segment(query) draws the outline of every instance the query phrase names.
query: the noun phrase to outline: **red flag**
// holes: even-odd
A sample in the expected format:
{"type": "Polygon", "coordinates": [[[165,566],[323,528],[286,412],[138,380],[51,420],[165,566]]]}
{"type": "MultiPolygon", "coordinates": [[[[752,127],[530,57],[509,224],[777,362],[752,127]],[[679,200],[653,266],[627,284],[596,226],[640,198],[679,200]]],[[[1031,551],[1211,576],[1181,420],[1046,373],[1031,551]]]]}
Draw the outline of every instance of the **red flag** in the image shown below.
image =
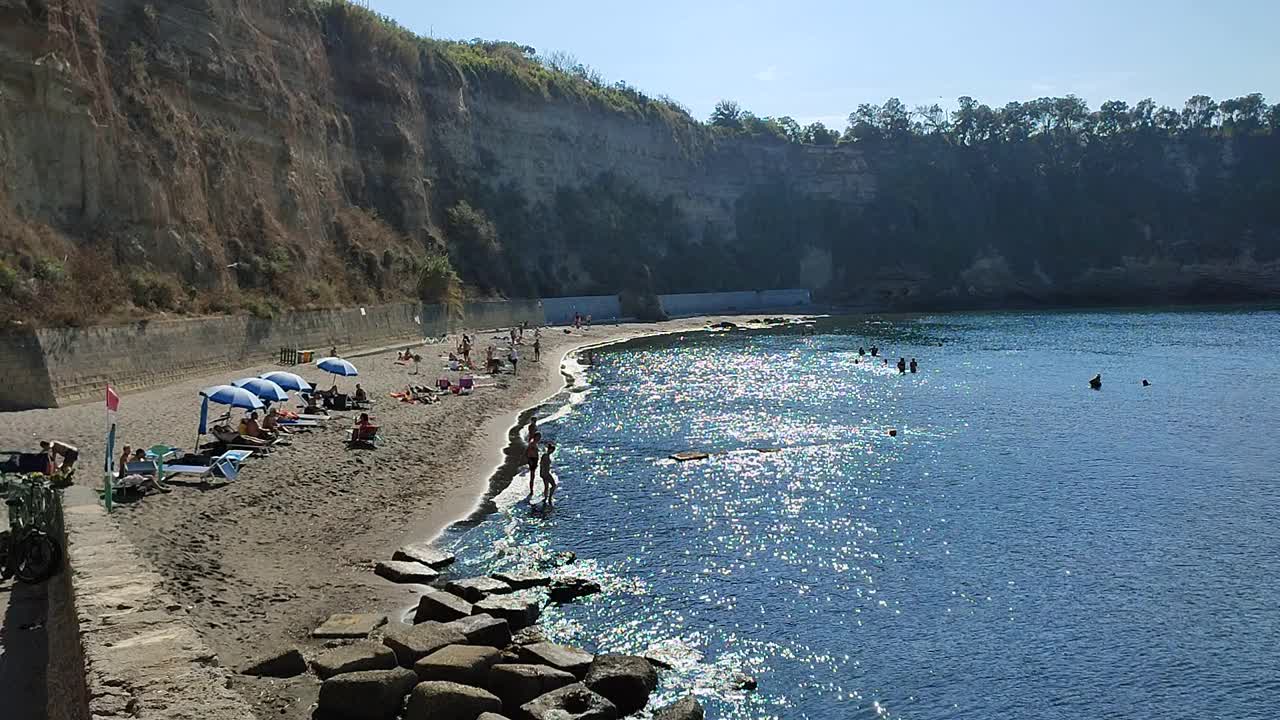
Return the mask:
{"type": "Polygon", "coordinates": [[[108,412],[116,412],[118,409],[120,400],[118,394],[108,385],[106,389],[106,404],[108,412]]]}

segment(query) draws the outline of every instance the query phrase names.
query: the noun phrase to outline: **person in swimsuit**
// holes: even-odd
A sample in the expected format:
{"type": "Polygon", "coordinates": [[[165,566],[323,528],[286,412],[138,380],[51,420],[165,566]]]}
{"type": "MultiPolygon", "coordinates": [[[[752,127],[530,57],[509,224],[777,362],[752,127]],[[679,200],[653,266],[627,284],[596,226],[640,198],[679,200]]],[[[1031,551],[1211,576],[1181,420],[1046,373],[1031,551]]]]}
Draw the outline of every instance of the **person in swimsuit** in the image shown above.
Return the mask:
{"type": "Polygon", "coordinates": [[[555,443],[548,443],[540,461],[540,474],[544,487],[544,506],[550,506],[553,502],[554,493],[557,487],[557,483],[551,472],[552,455],[556,448],[555,443]]]}
{"type": "Polygon", "coordinates": [[[916,359],[912,358],[909,364],[910,373],[914,374],[918,372],[918,364],[916,359]]]}
{"type": "Polygon", "coordinates": [[[528,441],[526,447],[526,459],[529,470],[529,496],[533,496],[533,486],[538,464],[539,454],[538,444],[542,435],[536,431],[536,420],[535,424],[531,424],[528,441]]]}

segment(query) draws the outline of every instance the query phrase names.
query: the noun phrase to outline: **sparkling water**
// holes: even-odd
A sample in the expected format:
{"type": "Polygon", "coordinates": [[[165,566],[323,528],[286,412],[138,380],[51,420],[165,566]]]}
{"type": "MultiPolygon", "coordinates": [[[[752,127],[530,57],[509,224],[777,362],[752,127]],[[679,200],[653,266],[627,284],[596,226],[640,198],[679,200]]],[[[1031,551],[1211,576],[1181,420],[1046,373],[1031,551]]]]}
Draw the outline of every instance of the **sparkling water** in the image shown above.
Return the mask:
{"type": "Polygon", "coordinates": [[[457,576],[535,565],[557,551],[573,550],[580,559],[560,572],[593,577],[605,587],[602,595],[546,611],[543,623],[553,638],[593,650],[649,654],[668,663],[654,704],[695,692],[712,718],[1226,718],[1280,718],[1280,379],[1280,312],[1216,311],[969,314],[823,320],[811,335],[797,328],[674,335],[598,351],[571,391],[540,411],[543,435],[558,444],[556,505],[548,511],[522,475],[495,499],[497,512],[445,535],[460,556],[457,576]],[[706,460],[677,463],[667,456],[686,449],[708,452],[706,460]],[[918,359],[919,374],[898,374],[897,358],[918,359]],[[755,692],[738,689],[744,673],[759,681],[755,692]],[[876,345],[890,364],[857,353],[876,345]],[[1101,372],[1100,391],[1087,384],[1101,372]]]}

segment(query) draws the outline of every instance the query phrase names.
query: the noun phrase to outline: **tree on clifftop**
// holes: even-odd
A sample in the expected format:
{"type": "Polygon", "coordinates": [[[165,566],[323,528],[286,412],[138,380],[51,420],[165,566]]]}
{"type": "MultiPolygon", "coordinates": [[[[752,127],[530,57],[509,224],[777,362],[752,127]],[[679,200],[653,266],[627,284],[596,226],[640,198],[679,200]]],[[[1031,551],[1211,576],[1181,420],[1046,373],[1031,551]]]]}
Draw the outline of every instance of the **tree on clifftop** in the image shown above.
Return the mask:
{"type": "Polygon", "coordinates": [[[733,129],[742,129],[742,110],[737,102],[730,100],[721,100],[716,105],[710,117],[710,124],[717,127],[721,127],[733,129]]]}

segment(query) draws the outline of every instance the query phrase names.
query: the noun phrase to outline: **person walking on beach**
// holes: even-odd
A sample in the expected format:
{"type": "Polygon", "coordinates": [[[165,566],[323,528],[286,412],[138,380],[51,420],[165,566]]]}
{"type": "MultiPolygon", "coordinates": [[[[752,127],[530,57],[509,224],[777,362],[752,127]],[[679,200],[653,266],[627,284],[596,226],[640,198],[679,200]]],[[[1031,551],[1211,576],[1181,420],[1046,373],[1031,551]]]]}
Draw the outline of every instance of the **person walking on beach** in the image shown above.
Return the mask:
{"type": "Polygon", "coordinates": [[[538,464],[539,456],[538,444],[541,437],[536,428],[536,420],[531,422],[528,439],[526,447],[526,460],[529,470],[529,496],[533,496],[533,486],[538,464]]]}
{"type": "Polygon", "coordinates": [[[540,362],[540,335],[535,335],[533,346],[533,354],[534,352],[533,361],[536,362],[540,362]]]}
{"type": "Polygon", "coordinates": [[[512,366],[512,375],[518,375],[518,351],[515,345],[512,345],[508,358],[512,366]]]}
{"type": "Polygon", "coordinates": [[[544,491],[544,507],[552,505],[554,493],[558,485],[551,471],[552,455],[556,448],[555,443],[548,443],[540,461],[540,475],[543,483],[544,491]]]}

